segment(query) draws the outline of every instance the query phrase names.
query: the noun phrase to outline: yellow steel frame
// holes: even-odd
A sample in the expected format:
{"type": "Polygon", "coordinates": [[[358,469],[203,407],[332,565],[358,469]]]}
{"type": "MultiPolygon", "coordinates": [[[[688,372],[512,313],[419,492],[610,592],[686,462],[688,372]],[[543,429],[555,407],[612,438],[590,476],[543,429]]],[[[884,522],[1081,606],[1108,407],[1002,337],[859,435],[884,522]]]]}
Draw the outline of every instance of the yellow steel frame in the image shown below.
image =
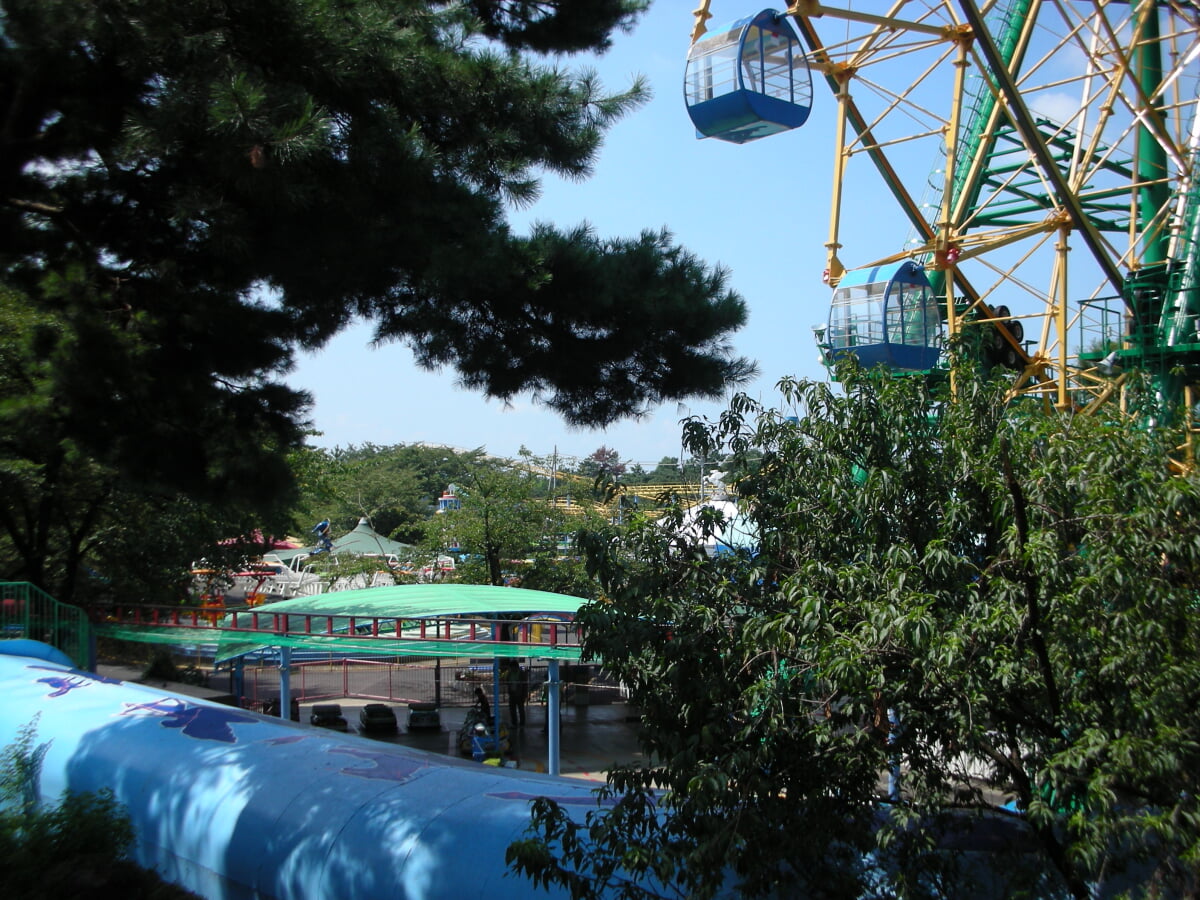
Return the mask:
{"type": "MultiPolygon", "coordinates": [[[[1091,415],[1110,407],[1125,412],[1130,373],[1079,361],[1086,303],[1119,303],[1126,275],[1143,268],[1145,248],[1168,241],[1170,260],[1199,252],[1181,232],[1186,194],[1199,141],[1200,17],[1164,0],[1031,1],[1007,49],[1012,63],[1006,68],[983,18],[998,6],[996,0],[895,0],[881,13],[805,0],[793,0],[787,9],[808,48],[811,68],[824,75],[836,103],[830,209],[824,281],[834,287],[843,276],[855,232],[848,232],[847,186],[855,156],[868,156],[917,236],[903,252],[853,263],[862,268],[913,257],[944,277],[944,314],[951,341],[972,327],[991,326],[1019,362],[1009,394],[1037,399],[1048,409],[1091,415]],[[936,215],[927,218],[909,188],[917,180],[894,161],[893,151],[935,135],[944,140],[941,186],[936,215]],[[985,80],[990,98],[973,157],[962,159],[968,74],[985,80]],[[1135,76],[1134,56],[1147,35],[1162,43],[1164,68],[1159,89],[1147,89],[1135,76]],[[1082,97],[1056,127],[1032,111],[1033,105],[1073,89],[1082,97]],[[1145,174],[1137,129],[1152,137],[1166,162],[1160,174],[1145,174]],[[1008,166],[992,166],[989,152],[1010,139],[1019,158],[1008,166]],[[834,20],[847,34],[827,45],[817,23],[834,20]],[[1071,56],[1087,61],[1080,71],[1052,75],[1052,68],[1071,56]],[[1005,198],[1031,197],[1021,215],[1003,215],[1005,198]],[[1171,200],[1148,212],[1146,200],[1162,184],[1171,200]],[[1160,37],[1148,28],[1151,14],[1161,10],[1169,26],[1160,37]],[[1033,331],[1032,340],[1019,342],[1007,325],[1015,319],[1033,331]],[[905,65],[899,77],[873,76],[902,57],[905,65]],[[907,114],[930,124],[894,127],[907,114]],[[1128,224],[1123,234],[1115,229],[1122,202],[1128,224]],[[873,113],[861,100],[886,97],[873,113]],[[997,308],[1012,303],[1017,312],[998,317],[997,308]],[[1137,145],[1127,172],[1121,173],[1131,145],[1137,145]],[[1058,27],[1058,36],[1048,47],[1043,36],[1058,27]],[[1096,225],[1106,214],[1112,217],[1105,231],[1096,225]]],[[[1200,399],[1200,385],[1182,385],[1187,437],[1176,456],[1181,470],[1194,464],[1192,408],[1200,399]]],[[[705,34],[711,0],[698,0],[691,41],[705,34]]],[[[1200,332],[1192,339],[1200,358],[1200,332]]]]}
{"type": "MultiPolygon", "coordinates": [[[[1071,335],[1080,328],[1081,309],[1071,299],[1119,296],[1125,273],[1142,267],[1142,249],[1155,233],[1167,233],[1178,220],[1178,208],[1165,206],[1148,219],[1137,194],[1150,183],[1118,175],[1123,164],[1114,148],[1128,144],[1134,129],[1144,126],[1162,148],[1170,170],[1164,177],[1173,190],[1186,176],[1197,136],[1169,125],[1190,117],[1200,40],[1196,24],[1177,14],[1162,41],[1167,48],[1162,88],[1151,96],[1133,77],[1132,56],[1156,4],[1148,2],[1033,3],[1014,35],[1011,70],[994,64],[998,52],[983,24],[983,14],[996,4],[971,0],[894,0],[882,14],[807,0],[794,0],[787,9],[809,49],[809,64],[826,78],[836,103],[830,213],[824,279],[835,286],[846,270],[847,188],[854,156],[869,155],[917,235],[916,245],[903,252],[854,263],[862,268],[912,256],[945,275],[945,315],[951,339],[967,328],[990,323],[1017,354],[1021,370],[1014,375],[1012,392],[1041,398],[1048,407],[1091,413],[1122,394],[1129,379],[1078,362],[1071,335]],[[916,180],[892,161],[892,148],[933,135],[945,141],[942,187],[934,221],[926,219],[908,186],[916,180]],[[1006,172],[990,168],[986,152],[961,160],[968,74],[985,79],[993,102],[980,130],[983,150],[1007,135],[1025,156],[1006,172]],[[1030,105],[1073,89],[1084,95],[1064,126],[1051,127],[1030,105]],[[1046,200],[1046,209],[1014,221],[983,215],[1023,190],[1046,200]],[[1089,210],[1126,201],[1127,233],[1100,232],[1089,210]],[[826,20],[862,26],[853,34],[827,45],[820,32],[826,20]],[[1002,322],[1016,318],[1041,328],[1032,340],[1019,344],[1002,322]],[[1066,50],[1087,63],[1078,73],[1051,74],[1066,50]],[[995,308],[1015,294],[1025,299],[1016,316],[996,317],[995,308]],[[903,53],[903,79],[869,76],[894,64],[903,53]],[[860,100],[874,91],[885,98],[880,111],[869,113],[860,100]],[[996,276],[992,287],[977,291],[964,267],[976,278],[996,276]],[[1055,42],[1045,47],[1046,21],[1060,28],[1055,42]],[[931,124],[893,127],[906,114],[931,124]],[[1068,166],[1057,156],[1070,151],[1068,166]]],[[[694,42],[705,31],[711,2],[702,0],[695,12],[694,42]]]]}

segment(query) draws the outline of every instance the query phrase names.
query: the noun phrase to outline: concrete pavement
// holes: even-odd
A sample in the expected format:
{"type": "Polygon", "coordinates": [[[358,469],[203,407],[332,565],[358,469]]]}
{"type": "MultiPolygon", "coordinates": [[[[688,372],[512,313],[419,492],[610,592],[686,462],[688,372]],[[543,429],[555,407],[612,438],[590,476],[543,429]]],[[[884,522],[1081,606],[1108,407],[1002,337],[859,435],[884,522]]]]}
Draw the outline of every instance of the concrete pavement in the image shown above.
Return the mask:
{"type": "MultiPolygon", "coordinates": [[[[637,742],[636,711],[623,702],[592,705],[565,705],[561,713],[559,767],[560,775],[603,783],[606,771],[616,764],[641,761],[643,757],[637,742]]],[[[457,733],[468,711],[465,707],[445,707],[440,710],[441,728],[410,731],[407,727],[407,706],[399,703],[386,703],[396,714],[401,733],[390,736],[366,736],[370,739],[410,746],[431,752],[461,757],[457,743],[457,733]]],[[[546,731],[546,705],[531,702],[527,707],[526,726],[510,730],[513,749],[521,768],[548,771],[548,735],[546,731]]],[[[176,693],[222,702],[233,701],[227,691],[144,678],[142,670],[135,667],[108,663],[99,665],[99,674],[128,681],[159,686],[176,693]]],[[[359,733],[359,711],[365,704],[376,701],[357,699],[324,699],[300,704],[300,721],[307,726],[313,704],[340,703],[350,733],[359,733]]],[[[508,710],[504,705],[501,719],[506,721],[508,710]]]]}
{"type": "MultiPolygon", "coordinates": [[[[636,739],[637,725],[631,709],[624,703],[597,706],[566,707],[562,712],[560,728],[559,759],[560,775],[603,782],[607,770],[617,764],[639,761],[643,758],[636,739]]],[[[368,736],[373,740],[380,740],[453,756],[462,756],[458,748],[457,734],[468,710],[460,707],[440,709],[441,727],[436,730],[409,730],[406,726],[407,706],[386,704],[394,708],[401,732],[394,736],[368,736]]],[[[544,771],[548,769],[548,741],[545,706],[530,704],[527,708],[526,726],[508,729],[514,753],[522,768],[544,771]]],[[[320,703],[339,702],[351,732],[358,732],[359,709],[370,701],[348,699],[320,703]]],[[[301,720],[307,723],[311,704],[301,703],[301,720]]],[[[507,708],[502,711],[502,722],[507,720],[507,708]]]]}

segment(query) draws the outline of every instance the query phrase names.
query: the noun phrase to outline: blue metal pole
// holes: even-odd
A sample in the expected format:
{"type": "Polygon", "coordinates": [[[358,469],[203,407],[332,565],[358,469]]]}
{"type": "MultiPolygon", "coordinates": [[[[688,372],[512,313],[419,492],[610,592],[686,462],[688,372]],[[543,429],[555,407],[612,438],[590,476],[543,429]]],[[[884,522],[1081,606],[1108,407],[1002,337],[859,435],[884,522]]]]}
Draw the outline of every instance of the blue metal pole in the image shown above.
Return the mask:
{"type": "Polygon", "coordinates": [[[232,691],[240,707],[244,705],[245,691],[244,656],[238,656],[233,660],[231,672],[231,685],[232,691]]]}
{"type": "Polygon", "coordinates": [[[560,773],[559,746],[559,718],[560,686],[558,661],[551,658],[548,662],[547,689],[548,702],[547,711],[548,758],[548,773],[557,777],[560,773]]]}
{"type": "MultiPolygon", "coordinates": [[[[888,799],[894,802],[899,802],[901,798],[901,762],[898,754],[892,753],[889,758],[888,781],[888,799]]],[[[892,746],[898,739],[898,733],[901,725],[899,712],[893,708],[887,708],[887,718],[889,727],[887,739],[887,745],[892,746]]]]}
{"type": "Polygon", "coordinates": [[[493,657],[493,728],[492,733],[494,750],[500,755],[501,696],[500,685],[500,666],[499,657],[493,657]]]}
{"type": "Polygon", "coordinates": [[[280,718],[290,719],[291,690],[290,683],[290,669],[291,647],[280,647],[280,654],[280,718]]]}

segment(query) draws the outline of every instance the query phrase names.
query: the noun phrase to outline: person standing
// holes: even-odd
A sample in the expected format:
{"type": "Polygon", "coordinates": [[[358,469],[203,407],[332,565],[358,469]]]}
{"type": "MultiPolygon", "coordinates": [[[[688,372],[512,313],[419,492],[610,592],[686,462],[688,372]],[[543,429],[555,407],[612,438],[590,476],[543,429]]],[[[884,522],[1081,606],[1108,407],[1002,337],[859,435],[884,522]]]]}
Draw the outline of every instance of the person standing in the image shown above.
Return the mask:
{"type": "Polygon", "coordinates": [[[516,659],[511,659],[505,661],[504,680],[508,694],[511,727],[523,727],[525,723],[526,704],[528,697],[528,682],[525,672],[516,659]]]}

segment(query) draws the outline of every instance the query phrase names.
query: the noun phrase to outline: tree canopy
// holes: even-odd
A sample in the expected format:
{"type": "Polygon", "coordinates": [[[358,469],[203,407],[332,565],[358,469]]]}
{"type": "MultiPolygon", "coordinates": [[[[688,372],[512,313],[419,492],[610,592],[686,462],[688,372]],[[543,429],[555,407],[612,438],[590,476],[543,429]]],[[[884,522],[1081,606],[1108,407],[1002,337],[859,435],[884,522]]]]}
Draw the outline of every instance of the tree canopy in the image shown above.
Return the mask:
{"type": "Polygon", "coordinates": [[[33,582],[61,601],[85,605],[101,597],[135,597],[154,602],[174,602],[184,595],[191,563],[205,556],[214,565],[233,561],[248,548],[223,547],[217,542],[260,529],[286,534],[285,512],[290,496],[285,479],[272,480],[272,471],[261,473],[263,494],[245,498],[234,495],[217,504],[183,496],[178,491],[142,491],[111,464],[89,454],[70,433],[53,385],[53,367],[40,351],[59,340],[67,327],[61,315],[35,309],[22,295],[0,288],[0,579],[33,582]]]}
{"type": "Polygon", "coordinates": [[[960,372],[955,399],[920,382],[847,371],[841,387],[787,380],[781,387],[795,420],[741,397],[716,424],[689,423],[686,441],[700,457],[731,450],[725,465],[761,535],[757,548],[709,559],[679,526],[647,519],[626,535],[599,532],[590,539],[591,560],[608,600],[582,610],[584,646],[619,677],[642,712],[644,763],[612,772],[608,785],[619,800],[580,829],[549,802],[539,805],[534,836],[512,849],[523,870],[587,898],[618,886],[630,895],[707,896],[734,880],[745,896],[996,896],[1193,895],[1198,886],[1200,637],[1196,584],[1200,573],[1200,476],[1167,474],[1180,434],[1002,402],[1004,389],[960,372]],[[972,866],[952,828],[990,830],[985,871],[972,866]],[[646,875],[642,885],[616,880],[623,869],[646,875]]]}
{"type": "Polygon", "coordinates": [[[464,384],[500,399],[531,392],[571,423],[605,424],[657,401],[715,395],[753,370],[727,343],[746,311],[721,269],[708,267],[657,229],[632,237],[601,238],[585,224],[513,234],[505,219],[506,206],[531,202],[543,171],[586,178],[608,127],[647,96],[643,82],[608,93],[588,71],[571,72],[553,54],[605,48],[614,30],[632,26],[645,3],[628,0],[529,3],[518,0],[266,0],[250,4],[132,0],[2,0],[0,9],[0,279],[61,325],[36,347],[64,434],[127,477],[213,496],[268,494],[285,475],[284,453],[299,443],[308,399],[280,382],[298,347],[316,348],[356,316],[374,321],[378,340],[406,342],[422,366],[455,368],[464,384]]]}
{"type": "Polygon", "coordinates": [[[452,484],[461,483],[477,468],[487,466],[482,449],[464,452],[441,446],[411,445],[385,446],[366,444],[331,450],[307,448],[293,457],[293,469],[297,474],[299,497],[294,516],[294,528],[304,530],[313,523],[329,518],[335,538],[352,530],[362,517],[367,517],[377,532],[401,543],[415,544],[423,538],[426,522],[436,512],[438,496],[452,484]]]}

